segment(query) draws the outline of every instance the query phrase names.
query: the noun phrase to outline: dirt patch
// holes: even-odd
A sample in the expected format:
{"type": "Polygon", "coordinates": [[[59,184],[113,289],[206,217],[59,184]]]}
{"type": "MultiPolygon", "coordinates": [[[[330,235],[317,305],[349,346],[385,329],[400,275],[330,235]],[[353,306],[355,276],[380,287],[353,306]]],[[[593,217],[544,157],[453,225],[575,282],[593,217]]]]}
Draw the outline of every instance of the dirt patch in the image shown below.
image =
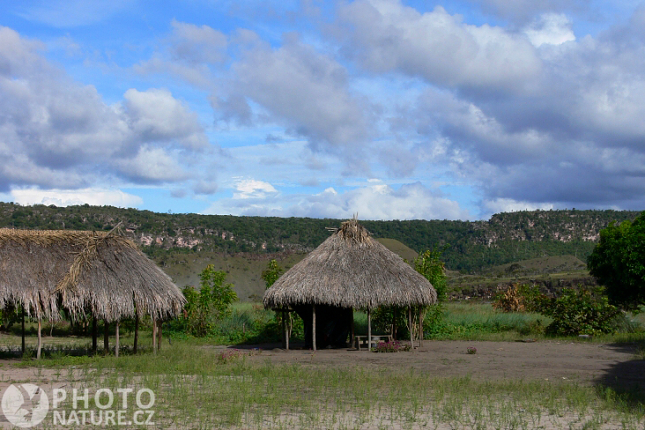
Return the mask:
{"type": "Polygon", "coordinates": [[[413,352],[379,353],[346,349],[327,349],[314,352],[307,350],[283,350],[271,345],[241,346],[236,348],[260,347],[264,350],[260,355],[249,357],[250,361],[261,363],[267,361],[278,364],[297,363],[314,366],[390,368],[396,370],[408,369],[441,377],[468,376],[478,379],[491,380],[508,378],[517,379],[567,379],[585,383],[609,382],[626,386],[637,385],[645,389],[645,361],[636,359],[636,347],[632,345],[550,341],[524,342],[446,341],[424,341],[423,346],[413,352]],[[477,351],[474,355],[467,352],[468,347],[475,347],[477,351]]]}

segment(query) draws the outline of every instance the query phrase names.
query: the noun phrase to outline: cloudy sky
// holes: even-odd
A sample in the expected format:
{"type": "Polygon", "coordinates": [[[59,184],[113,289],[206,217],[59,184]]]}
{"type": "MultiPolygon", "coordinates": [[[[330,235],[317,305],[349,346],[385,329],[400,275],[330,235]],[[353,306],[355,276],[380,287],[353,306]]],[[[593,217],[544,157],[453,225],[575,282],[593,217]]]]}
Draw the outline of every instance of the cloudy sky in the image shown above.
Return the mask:
{"type": "Polygon", "coordinates": [[[104,204],[163,212],[345,218],[357,213],[361,219],[485,219],[495,212],[529,209],[586,208],[645,209],[645,4],[629,0],[466,0],[445,2],[412,0],[301,1],[191,0],[161,2],[146,0],[0,0],[0,200],[28,204],[104,204]]]}

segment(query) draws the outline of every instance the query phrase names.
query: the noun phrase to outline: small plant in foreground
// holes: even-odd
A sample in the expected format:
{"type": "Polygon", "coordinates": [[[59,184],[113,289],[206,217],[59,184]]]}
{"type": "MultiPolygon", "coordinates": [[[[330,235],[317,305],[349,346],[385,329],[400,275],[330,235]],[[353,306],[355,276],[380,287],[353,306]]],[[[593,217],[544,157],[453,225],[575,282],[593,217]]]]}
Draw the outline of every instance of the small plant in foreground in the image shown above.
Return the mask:
{"type": "Polygon", "coordinates": [[[390,352],[408,351],[411,349],[410,345],[405,344],[401,344],[401,341],[393,341],[387,341],[389,342],[379,341],[376,347],[372,349],[375,352],[383,352],[381,353],[390,352]]]}
{"type": "Polygon", "coordinates": [[[475,354],[477,353],[477,349],[474,347],[467,347],[467,353],[470,354],[475,354]]]}

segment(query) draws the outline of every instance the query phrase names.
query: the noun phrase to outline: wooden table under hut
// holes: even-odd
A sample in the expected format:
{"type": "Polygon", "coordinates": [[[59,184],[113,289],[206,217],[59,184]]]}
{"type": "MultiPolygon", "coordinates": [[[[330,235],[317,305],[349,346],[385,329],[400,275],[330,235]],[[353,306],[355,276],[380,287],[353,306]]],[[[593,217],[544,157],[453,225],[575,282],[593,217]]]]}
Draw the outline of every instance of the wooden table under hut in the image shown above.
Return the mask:
{"type": "Polygon", "coordinates": [[[23,355],[25,350],[24,331],[24,314],[38,320],[38,335],[37,358],[41,355],[41,325],[43,321],[55,322],[61,319],[61,310],[72,320],[89,315],[92,319],[92,349],[97,352],[97,320],[104,320],[104,349],[108,350],[108,332],[110,324],[115,324],[116,337],[115,356],[119,351],[119,325],[121,320],[132,317],[135,321],[134,352],[137,348],[139,319],[148,314],[153,323],[153,351],[159,347],[161,321],[179,315],[185,302],[182,292],[160,268],[136,247],[132,241],[113,232],[16,230],[3,228],[0,232],[0,308],[22,308],[22,322],[23,330],[22,345],[23,355]]]}
{"type": "MultiPolygon", "coordinates": [[[[353,317],[353,309],[364,309],[368,314],[368,346],[372,340],[371,311],[380,306],[407,307],[410,327],[413,326],[413,308],[435,304],[437,300],[436,292],[428,280],[416,271],[400,257],[371,237],[369,233],[355,218],[346,222],[318,247],[278,279],[264,294],[263,305],[267,308],[283,312],[283,317],[294,310],[302,319],[305,327],[305,348],[315,349],[330,346],[345,346],[348,335],[352,345],[355,340],[353,317]]],[[[288,339],[286,325],[282,325],[285,336],[285,345],[288,350],[288,339]]],[[[410,330],[412,345],[415,330],[410,330]]]]}

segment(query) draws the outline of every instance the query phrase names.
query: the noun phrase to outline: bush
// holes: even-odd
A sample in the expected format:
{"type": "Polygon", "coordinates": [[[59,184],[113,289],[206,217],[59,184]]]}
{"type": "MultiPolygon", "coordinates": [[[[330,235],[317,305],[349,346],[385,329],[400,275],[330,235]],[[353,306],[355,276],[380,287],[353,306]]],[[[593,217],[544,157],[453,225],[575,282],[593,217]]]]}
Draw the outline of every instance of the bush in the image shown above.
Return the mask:
{"type": "Polygon", "coordinates": [[[492,305],[494,309],[504,312],[540,312],[544,307],[549,305],[549,297],[539,292],[539,287],[522,284],[513,284],[501,293],[497,294],[492,305]]]}
{"type": "Polygon", "coordinates": [[[618,327],[617,318],[622,312],[610,303],[602,288],[587,289],[582,287],[580,290],[564,289],[561,297],[549,300],[549,305],[543,305],[540,312],[553,318],[553,322],[547,326],[546,333],[553,335],[577,335],[584,334],[591,335],[605,333],[614,333],[618,327]]]}
{"type": "Polygon", "coordinates": [[[231,314],[230,304],[237,300],[237,296],[233,289],[233,284],[224,284],[226,273],[221,271],[215,271],[213,265],[209,265],[200,273],[201,285],[199,292],[192,286],[186,287],[183,291],[187,301],[184,307],[184,315],[180,320],[183,324],[185,330],[192,335],[200,337],[210,334],[215,330],[217,323],[227,316],[231,314]]]}

